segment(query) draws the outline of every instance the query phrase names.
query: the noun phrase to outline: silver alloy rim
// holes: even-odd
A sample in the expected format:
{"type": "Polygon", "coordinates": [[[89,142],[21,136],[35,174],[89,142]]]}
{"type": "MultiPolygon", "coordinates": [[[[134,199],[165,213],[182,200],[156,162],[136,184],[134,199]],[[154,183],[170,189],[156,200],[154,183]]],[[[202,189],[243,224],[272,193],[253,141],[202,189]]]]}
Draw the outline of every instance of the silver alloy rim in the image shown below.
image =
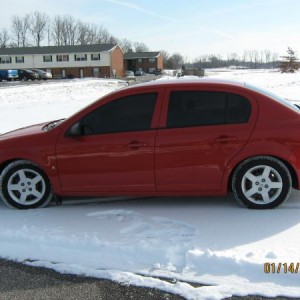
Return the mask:
{"type": "Polygon", "coordinates": [[[253,203],[262,205],[270,203],[276,200],[282,191],[283,185],[282,179],[280,175],[277,170],[269,166],[265,165],[260,165],[252,168],[248,170],[245,174],[242,179],[242,189],[243,193],[247,199],[253,203]]]}
{"type": "Polygon", "coordinates": [[[8,193],[12,199],[14,201],[19,204],[24,205],[31,205],[35,204],[41,200],[45,193],[46,189],[46,184],[42,176],[37,172],[33,170],[29,169],[22,169],[13,173],[10,177],[8,181],[7,187],[8,193]]]}

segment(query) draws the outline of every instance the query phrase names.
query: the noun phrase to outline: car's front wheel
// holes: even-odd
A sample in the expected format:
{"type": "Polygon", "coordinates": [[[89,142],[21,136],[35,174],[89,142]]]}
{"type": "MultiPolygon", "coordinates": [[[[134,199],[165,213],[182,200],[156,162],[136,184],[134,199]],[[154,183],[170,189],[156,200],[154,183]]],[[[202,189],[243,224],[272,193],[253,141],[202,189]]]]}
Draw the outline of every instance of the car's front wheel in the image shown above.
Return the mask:
{"type": "Polygon", "coordinates": [[[233,175],[232,182],[232,187],[233,193],[238,202],[249,208],[256,209],[265,209],[274,208],[280,205],[289,197],[292,187],[292,181],[290,172],[284,163],[277,158],[266,156],[258,156],[246,160],[238,166],[233,175]]]}
{"type": "Polygon", "coordinates": [[[49,181],[45,173],[36,165],[29,161],[24,160],[20,160],[11,163],[4,169],[0,177],[0,195],[3,201],[10,207],[21,209],[27,209],[40,207],[44,207],[50,202],[53,197],[53,195],[49,181]]]}

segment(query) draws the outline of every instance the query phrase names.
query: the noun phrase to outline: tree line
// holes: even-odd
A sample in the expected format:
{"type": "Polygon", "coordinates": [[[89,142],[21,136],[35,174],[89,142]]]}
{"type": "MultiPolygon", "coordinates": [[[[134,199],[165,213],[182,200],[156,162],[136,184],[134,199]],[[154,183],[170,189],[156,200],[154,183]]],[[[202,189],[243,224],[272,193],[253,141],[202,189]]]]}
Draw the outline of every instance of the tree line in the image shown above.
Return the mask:
{"type": "Polygon", "coordinates": [[[15,47],[26,47],[47,45],[51,46],[82,45],[101,44],[119,44],[125,52],[130,51],[149,51],[149,48],[143,42],[134,42],[127,39],[120,39],[111,34],[104,26],[86,22],[75,18],[70,15],[57,15],[51,18],[44,12],[37,11],[21,16],[15,15],[12,17],[9,29],[3,28],[0,32],[0,48],[15,47]]]}

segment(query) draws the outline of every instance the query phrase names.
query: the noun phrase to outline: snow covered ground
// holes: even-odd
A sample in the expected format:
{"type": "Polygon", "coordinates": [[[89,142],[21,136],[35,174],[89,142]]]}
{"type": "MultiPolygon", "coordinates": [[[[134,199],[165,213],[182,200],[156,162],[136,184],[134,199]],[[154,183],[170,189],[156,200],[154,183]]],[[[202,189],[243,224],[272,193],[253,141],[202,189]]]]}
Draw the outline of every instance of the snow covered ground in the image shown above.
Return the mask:
{"type": "MultiPolygon", "coordinates": [[[[110,279],[124,283],[158,288],[181,295],[188,299],[220,299],[234,295],[248,295],[300,297],[300,266],[297,274],[284,269],[293,262],[295,272],[300,259],[300,193],[294,191],[287,203],[275,210],[263,211],[254,211],[241,208],[230,195],[226,197],[133,199],[114,202],[102,202],[97,200],[87,203],[83,201],[66,203],[61,206],[51,206],[47,208],[27,211],[11,210],[0,203],[0,257],[26,262],[31,265],[48,267],[64,273],[72,273],[110,279]],[[275,273],[264,273],[264,263],[274,264],[275,273]],[[160,278],[173,278],[171,283],[160,278]],[[199,288],[198,284],[208,284],[199,288]]],[[[0,133],[33,123],[65,117],[107,93],[124,86],[124,83],[111,80],[86,79],[80,80],[51,82],[25,85],[17,83],[12,85],[0,84],[0,133]]],[[[300,99],[300,74],[282,74],[270,71],[224,70],[214,70],[207,73],[214,77],[246,81],[268,89],[294,101],[300,99]]]]}

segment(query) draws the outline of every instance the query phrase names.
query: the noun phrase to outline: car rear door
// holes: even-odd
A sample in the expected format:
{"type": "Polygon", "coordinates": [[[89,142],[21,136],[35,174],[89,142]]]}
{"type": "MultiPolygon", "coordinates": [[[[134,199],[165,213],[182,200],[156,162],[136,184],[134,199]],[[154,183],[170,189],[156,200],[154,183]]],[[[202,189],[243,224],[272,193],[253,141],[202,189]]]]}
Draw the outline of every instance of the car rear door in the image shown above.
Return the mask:
{"type": "Polygon", "coordinates": [[[223,89],[210,87],[209,89],[191,87],[193,88],[170,88],[166,90],[166,98],[170,101],[165,101],[162,111],[162,117],[160,123],[160,128],[157,133],[155,157],[156,178],[157,192],[164,192],[176,191],[180,192],[207,191],[216,191],[221,190],[222,178],[226,164],[237,154],[246,143],[254,127],[257,115],[257,102],[251,94],[241,90],[223,89]]]}

